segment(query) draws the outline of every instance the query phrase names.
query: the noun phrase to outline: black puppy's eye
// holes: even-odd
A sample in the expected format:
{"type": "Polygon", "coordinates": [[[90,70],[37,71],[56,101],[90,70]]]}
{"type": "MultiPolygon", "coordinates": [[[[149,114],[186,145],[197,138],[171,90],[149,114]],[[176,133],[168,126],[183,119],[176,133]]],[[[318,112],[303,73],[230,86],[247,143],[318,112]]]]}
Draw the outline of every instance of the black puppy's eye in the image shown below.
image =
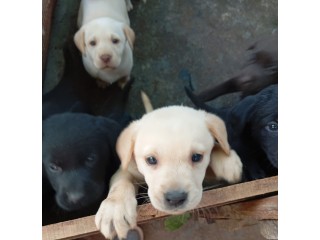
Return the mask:
{"type": "Polygon", "coordinates": [[[155,157],[151,156],[146,158],[146,162],[150,165],[156,165],[157,163],[157,159],[155,157]]]}
{"type": "Polygon", "coordinates": [[[277,132],[278,130],[278,123],[273,121],[271,122],[269,122],[265,128],[269,131],[272,132],[277,132]]]}
{"type": "Polygon", "coordinates": [[[113,38],[112,41],[112,43],[116,44],[119,43],[119,39],[113,38]]]}
{"type": "Polygon", "coordinates": [[[95,46],[96,45],[96,41],[94,40],[92,40],[88,43],[92,46],[95,46]]]}
{"type": "Polygon", "coordinates": [[[53,163],[52,162],[49,166],[51,171],[54,172],[61,172],[62,170],[62,168],[57,165],[53,163]]]}
{"type": "Polygon", "coordinates": [[[194,154],[193,153],[191,160],[192,158],[192,162],[200,162],[202,160],[203,156],[200,154],[196,154],[198,153],[194,154]]]}
{"type": "Polygon", "coordinates": [[[90,162],[94,162],[96,159],[96,155],[95,154],[91,154],[87,157],[87,161],[90,162]]]}

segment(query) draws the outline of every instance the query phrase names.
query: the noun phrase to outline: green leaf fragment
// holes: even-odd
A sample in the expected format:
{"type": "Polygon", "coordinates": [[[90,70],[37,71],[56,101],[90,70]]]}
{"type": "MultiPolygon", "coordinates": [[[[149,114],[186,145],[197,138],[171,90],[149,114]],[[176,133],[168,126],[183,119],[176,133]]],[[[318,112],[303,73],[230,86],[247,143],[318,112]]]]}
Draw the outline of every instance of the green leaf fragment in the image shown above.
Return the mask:
{"type": "Polygon", "coordinates": [[[164,223],[165,225],[165,230],[169,231],[173,231],[178,229],[182,226],[191,218],[191,214],[189,213],[185,213],[181,215],[176,215],[168,217],[165,221],[164,223]]]}

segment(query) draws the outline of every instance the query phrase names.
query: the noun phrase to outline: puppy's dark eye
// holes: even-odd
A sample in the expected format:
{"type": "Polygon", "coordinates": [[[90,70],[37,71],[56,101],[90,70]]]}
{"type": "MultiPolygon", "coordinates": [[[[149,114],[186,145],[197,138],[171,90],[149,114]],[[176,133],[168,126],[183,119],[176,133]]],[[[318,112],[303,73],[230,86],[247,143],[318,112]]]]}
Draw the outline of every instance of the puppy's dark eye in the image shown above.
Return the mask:
{"type": "Polygon", "coordinates": [[[203,156],[200,154],[196,154],[198,153],[194,154],[193,153],[191,160],[192,158],[192,162],[200,162],[202,160],[203,156]]]}
{"type": "Polygon", "coordinates": [[[92,46],[95,46],[96,45],[96,41],[94,40],[92,40],[88,43],[92,46]]]}
{"type": "Polygon", "coordinates": [[[150,165],[156,165],[157,163],[157,159],[155,157],[151,156],[146,158],[146,162],[150,165]]]}
{"type": "Polygon", "coordinates": [[[112,43],[116,44],[119,43],[119,39],[113,38],[112,41],[112,43]]]}
{"type": "Polygon", "coordinates": [[[87,157],[87,161],[90,162],[94,162],[96,159],[96,155],[95,154],[91,154],[87,157]]]}
{"type": "Polygon", "coordinates": [[[270,121],[272,122],[269,122],[265,128],[269,131],[272,132],[277,132],[278,130],[278,123],[274,121],[270,121]]]}
{"type": "Polygon", "coordinates": [[[50,170],[53,172],[61,172],[62,170],[62,168],[57,165],[53,163],[52,162],[49,166],[50,170]]]}
{"type": "Polygon", "coordinates": [[[85,160],[86,165],[90,167],[94,166],[96,162],[98,157],[96,153],[91,153],[88,155],[87,156],[85,160]]]}

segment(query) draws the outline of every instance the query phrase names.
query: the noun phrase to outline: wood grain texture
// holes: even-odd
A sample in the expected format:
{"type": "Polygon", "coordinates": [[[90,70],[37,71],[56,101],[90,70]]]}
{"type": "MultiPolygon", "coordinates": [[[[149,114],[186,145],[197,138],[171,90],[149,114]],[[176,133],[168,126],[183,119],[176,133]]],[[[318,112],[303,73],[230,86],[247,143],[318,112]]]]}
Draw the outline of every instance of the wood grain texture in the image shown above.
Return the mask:
{"type": "Polygon", "coordinates": [[[197,216],[205,218],[209,221],[211,219],[243,219],[250,218],[258,220],[278,220],[278,195],[275,196],[267,197],[259,199],[252,200],[236,203],[231,204],[217,207],[210,207],[204,210],[199,210],[197,216]]]}
{"type": "MultiPolygon", "coordinates": [[[[251,222],[234,222],[234,220],[227,219],[219,220],[212,224],[207,224],[205,220],[201,219],[189,222],[183,226],[178,230],[171,232],[169,232],[163,229],[164,219],[161,219],[141,225],[144,232],[145,239],[160,240],[166,239],[187,240],[219,239],[220,240],[255,240],[278,239],[277,228],[278,225],[276,220],[268,220],[251,222]]],[[[101,234],[97,234],[85,237],[77,238],[77,240],[106,240],[101,234]]]]}
{"type": "MultiPolygon", "coordinates": [[[[203,196],[201,201],[197,208],[198,209],[220,206],[237,202],[263,195],[278,192],[278,176],[253,181],[239,184],[231,185],[226,187],[210,190],[203,193],[203,196]]],[[[152,204],[147,204],[138,207],[138,223],[143,223],[151,219],[163,217],[168,216],[168,214],[159,211],[153,208],[152,204]]]]}
{"type": "Polygon", "coordinates": [[[85,217],[77,219],[49,225],[45,226],[42,227],[42,238],[43,240],[64,239],[73,239],[98,233],[98,231],[95,225],[94,220],[94,216],[87,216],[89,217],[85,217]]]}
{"type": "MultiPolygon", "coordinates": [[[[202,199],[197,209],[200,210],[202,209],[213,208],[219,209],[217,207],[238,202],[241,202],[245,200],[249,200],[254,197],[262,197],[272,193],[276,194],[278,190],[278,176],[238,184],[232,185],[226,187],[210,190],[203,193],[202,199]]],[[[94,235],[98,233],[94,223],[94,215],[74,220],[63,222],[42,227],[42,240],[61,239],[74,239],[87,236],[94,235]]],[[[151,204],[138,206],[138,224],[146,223],[146,222],[168,216],[166,213],[160,212],[153,208],[151,204]]],[[[250,206],[251,210],[253,213],[255,208],[262,209],[263,207],[258,208],[258,203],[252,203],[242,203],[242,207],[231,207],[231,210],[225,210],[229,207],[223,208],[222,212],[215,215],[219,218],[238,217],[233,213],[236,208],[236,212],[240,210],[241,214],[245,216],[245,212],[244,208],[250,206]]],[[[271,198],[271,200],[261,201],[265,206],[269,204],[271,205],[278,202],[276,198],[271,198]]],[[[273,208],[273,212],[269,214],[271,219],[278,218],[275,214],[276,209],[273,208]]]]}
{"type": "Polygon", "coordinates": [[[272,220],[268,221],[261,221],[259,222],[260,232],[262,236],[266,239],[271,240],[278,239],[278,221],[276,220],[272,220]]]}

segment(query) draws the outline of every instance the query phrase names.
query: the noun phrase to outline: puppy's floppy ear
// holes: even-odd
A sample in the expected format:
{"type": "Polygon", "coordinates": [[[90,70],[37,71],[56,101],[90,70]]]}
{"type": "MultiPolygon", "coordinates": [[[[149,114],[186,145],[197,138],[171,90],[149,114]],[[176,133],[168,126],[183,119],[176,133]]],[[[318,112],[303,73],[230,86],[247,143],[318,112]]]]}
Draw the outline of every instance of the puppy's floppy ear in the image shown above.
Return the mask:
{"type": "Polygon", "coordinates": [[[219,143],[221,148],[227,156],[228,155],[230,154],[230,147],[228,141],[227,131],[225,125],[225,124],[222,119],[215,115],[214,114],[206,113],[206,123],[209,130],[212,136],[216,137],[215,138],[219,143]]]}
{"type": "Polygon", "coordinates": [[[135,39],[135,34],[134,32],[129,26],[125,25],[124,26],[123,30],[128,41],[130,47],[133,51],[133,47],[135,39]]]}
{"type": "Polygon", "coordinates": [[[83,55],[85,52],[85,44],[84,27],[82,27],[75,33],[74,38],[75,45],[77,46],[77,47],[81,52],[83,55]]]}
{"type": "Polygon", "coordinates": [[[121,162],[121,168],[123,169],[127,169],[131,160],[132,160],[137,130],[138,125],[138,121],[134,121],[126,128],[122,131],[117,141],[116,146],[116,150],[121,162]]]}
{"type": "Polygon", "coordinates": [[[99,131],[104,133],[104,137],[105,136],[108,138],[110,146],[114,151],[117,139],[121,132],[121,126],[115,121],[111,119],[107,118],[103,116],[96,116],[97,117],[94,117],[96,126],[99,130],[99,131]]]}

